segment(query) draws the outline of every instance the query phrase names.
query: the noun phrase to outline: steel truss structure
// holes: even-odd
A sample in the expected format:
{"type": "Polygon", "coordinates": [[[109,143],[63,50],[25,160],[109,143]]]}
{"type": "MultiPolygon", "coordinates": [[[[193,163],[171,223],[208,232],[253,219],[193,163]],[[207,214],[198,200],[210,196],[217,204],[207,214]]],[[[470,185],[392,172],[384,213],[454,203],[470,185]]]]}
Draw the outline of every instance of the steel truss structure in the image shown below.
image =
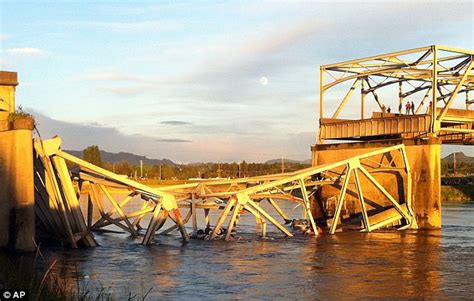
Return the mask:
{"type": "MultiPolygon", "coordinates": [[[[336,122],[354,93],[360,89],[360,120],[367,119],[366,104],[368,95],[376,104],[382,113],[389,107],[388,101],[395,101],[398,106],[398,114],[385,114],[386,119],[395,118],[401,116],[405,99],[409,99],[415,103],[414,115],[428,115],[428,125],[420,130],[424,136],[462,136],[461,140],[472,140],[474,133],[474,113],[470,108],[474,101],[471,91],[474,89],[474,51],[435,45],[407,50],[320,66],[320,119],[322,127],[329,120],[336,122]],[[327,93],[344,84],[350,85],[350,87],[338,104],[330,103],[331,107],[336,108],[329,119],[325,111],[326,99],[334,99],[327,93]],[[381,89],[392,87],[391,92],[398,91],[398,95],[387,99],[382,99],[379,93],[381,89]],[[464,97],[465,107],[460,110],[451,109],[453,102],[459,97],[464,97]]],[[[327,138],[323,132],[320,136],[320,142],[327,138]]],[[[338,135],[342,138],[351,138],[343,135],[338,135]]],[[[339,137],[329,135],[330,138],[339,137]]]]}
{"type": "Polygon", "coordinates": [[[307,220],[308,232],[318,233],[318,227],[312,213],[311,202],[322,186],[330,185],[340,190],[333,213],[325,213],[329,233],[333,234],[349,220],[341,216],[341,210],[346,202],[349,183],[354,183],[361,211],[353,218],[359,223],[361,231],[369,232],[387,226],[394,226],[400,229],[417,228],[411,204],[411,176],[404,145],[399,145],[374,151],[338,162],[309,168],[294,172],[240,179],[210,180],[186,184],[152,188],[101,168],[60,150],[61,139],[57,137],[47,141],[35,140],[35,207],[39,222],[46,232],[56,238],[67,242],[74,248],[80,243],[87,246],[97,246],[92,231],[109,231],[106,227],[112,224],[136,237],[144,230],[142,244],[149,245],[157,234],[166,234],[178,229],[185,241],[198,233],[198,210],[204,210],[204,220],[208,234],[205,238],[211,240],[218,238],[230,240],[241,214],[250,214],[254,216],[261,235],[266,236],[268,223],[274,226],[289,238],[294,235],[285,225],[291,220],[278,204],[285,201],[297,203],[303,207],[303,218],[307,220]],[[404,197],[394,196],[375,178],[374,173],[387,170],[400,174],[404,179],[402,188],[404,197]],[[364,198],[364,190],[374,188],[381,192],[381,199],[369,201],[364,198]],[[133,200],[141,203],[141,208],[131,210],[126,205],[133,200]],[[120,200],[115,196],[114,190],[126,191],[126,197],[120,200]],[[209,211],[219,212],[218,217],[213,225],[209,211]],[[87,195],[87,205],[80,206],[80,195],[87,195]],[[160,232],[169,218],[174,225],[160,232]],[[270,212],[261,205],[266,201],[275,212],[270,212]],[[192,233],[188,234],[185,224],[191,221],[192,233]],[[99,218],[94,217],[94,207],[100,214],[99,218]],[[140,223],[149,220],[145,230],[140,223]],[[183,220],[181,210],[187,212],[183,220]],[[70,172],[67,165],[75,167],[70,172]],[[274,215],[281,217],[280,223],[274,215]]]}

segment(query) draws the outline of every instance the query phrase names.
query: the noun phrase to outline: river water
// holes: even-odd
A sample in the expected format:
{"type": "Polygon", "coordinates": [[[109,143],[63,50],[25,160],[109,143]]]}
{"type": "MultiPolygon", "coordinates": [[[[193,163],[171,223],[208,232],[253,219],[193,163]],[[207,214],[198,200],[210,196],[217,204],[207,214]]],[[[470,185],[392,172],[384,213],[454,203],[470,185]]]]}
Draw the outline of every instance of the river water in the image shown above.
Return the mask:
{"type": "Polygon", "coordinates": [[[123,234],[95,234],[101,247],[77,250],[63,250],[51,247],[43,250],[47,260],[58,259],[55,272],[68,278],[73,286],[79,278],[82,287],[86,286],[92,290],[97,287],[103,286],[117,299],[124,298],[128,291],[140,295],[151,289],[147,299],[182,299],[186,300],[201,299],[221,300],[226,299],[300,299],[304,300],[327,299],[335,300],[383,298],[388,299],[474,299],[474,204],[443,204],[443,229],[438,231],[393,231],[370,233],[346,232],[317,238],[304,236],[285,238],[268,226],[270,239],[261,239],[254,235],[254,225],[249,221],[242,221],[238,229],[242,237],[238,240],[230,242],[193,240],[184,245],[177,234],[158,238],[154,245],[147,247],[139,245],[140,239],[133,239],[123,234]]]}

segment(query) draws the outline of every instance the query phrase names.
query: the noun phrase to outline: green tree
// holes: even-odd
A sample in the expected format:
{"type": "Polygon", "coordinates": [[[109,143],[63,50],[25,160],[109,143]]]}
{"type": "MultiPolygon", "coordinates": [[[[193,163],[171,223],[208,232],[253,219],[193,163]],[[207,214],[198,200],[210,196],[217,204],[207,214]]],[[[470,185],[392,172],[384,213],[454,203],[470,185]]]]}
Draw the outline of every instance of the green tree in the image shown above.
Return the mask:
{"type": "Polygon", "coordinates": [[[87,148],[83,150],[83,156],[84,160],[98,166],[102,166],[103,162],[102,163],[99,147],[96,145],[91,145],[93,146],[88,146],[87,148]]]}
{"type": "Polygon", "coordinates": [[[126,175],[128,176],[132,173],[132,169],[128,163],[129,162],[124,161],[115,164],[115,172],[118,174],[126,175]]]}

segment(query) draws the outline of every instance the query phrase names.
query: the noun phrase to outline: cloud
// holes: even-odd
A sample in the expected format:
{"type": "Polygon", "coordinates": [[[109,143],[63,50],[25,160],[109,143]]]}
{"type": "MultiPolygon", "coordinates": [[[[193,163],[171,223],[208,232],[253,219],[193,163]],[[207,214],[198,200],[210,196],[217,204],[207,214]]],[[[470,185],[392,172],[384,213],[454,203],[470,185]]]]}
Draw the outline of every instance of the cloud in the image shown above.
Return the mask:
{"type": "Polygon", "coordinates": [[[191,140],[175,138],[158,138],[160,139],[155,139],[156,142],[171,143],[187,143],[192,142],[191,140]]]}
{"type": "Polygon", "coordinates": [[[189,125],[193,123],[183,121],[175,120],[168,120],[167,121],[163,121],[159,122],[162,124],[171,125],[189,125]]]}
{"type": "Polygon", "coordinates": [[[118,72],[112,72],[108,71],[110,72],[88,72],[82,76],[82,79],[93,81],[98,81],[109,82],[107,81],[115,82],[119,82],[123,81],[130,82],[148,82],[150,81],[142,77],[130,74],[118,72]]]}
{"type": "Polygon", "coordinates": [[[118,96],[123,97],[133,97],[144,93],[151,90],[149,89],[152,87],[141,85],[136,85],[130,86],[132,85],[128,86],[120,86],[110,87],[111,86],[104,87],[97,87],[98,92],[99,91],[104,92],[118,96]]]}
{"type": "Polygon", "coordinates": [[[93,21],[65,22],[61,22],[62,25],[66,25],[74,27],[83,27],[95,29],[101,29],[119,33],[129,33],[152,32],[156,32],[169,31],[179,29],[184,27],[185,25],[183,22],[171,20],[154,20],[150,21],[128,22],[115,22],[93,21]]]}
{"type": "Polygon", "coordinates": [[[61,136],[63,143],[62,149],[82,150],[90,145],[97,145],[102,149],[114,152],[124,151],[147,156],[151,158],[166,158],[178,162],[236,162],[244,159],[248,162],[262,162],[283,156],[287,158],[300,159],[310,159],[310,146],[315,140],[315,132],[294,132],[287,134],[276,133],[270,136],[252,135],[246,134],[238,135],[234,134],[208,133],[204,132],[199,135],[194,135],[195,139],[191,140],[178,138],[160,138],[147,135],[132,135],[126,134],[114,127],[108,126],[99,126],[94,123],[89,124],[68,122],[54,119],[34,110],[26,108],[27,111],[33,114],[37,122],[37,126],[43,139],[48,139],[56,135],[61,136]]]}
{"type": "Polygon", "coordinates": [[[10,48],[5,51],[10,54],[21,55],[25,55],[29,56],[38,55],[42,54],[44,52],[42,50],[38,48],[28,47],[25,47],[21,48],[10,48]]]}
{"type": "Polygon", "coordinates": [[[0,33],[0,41],[2,41],[6,40],[10,38],[10,35],[2,33],[0,33]]]}
{"type": "MultiPolygon", "coordinates": [[[[275,74],[288,74],[294,72],[295,68],[307,68],[312,64],[307,59],[292,55],[289,51],[314,38],[322,31],[331,25],[329,21],[307,19],[307,20],[283,23],[255,31],[228,35],[211,36],[206,44],[202,45],[191,39],[182,44],[175,45],[165,51],[168,61],[183,61],[190,57],[189,50],[193,52],[191,70],[164,76],[146,76],[118,71],[101,71],[85,74],[82,78],[104,83],[97,87],[99,91],[109,93],[123,97],[134,97],[141,94],[159,95],[165,98],[185,99],[192,95],[193,101],[229,102],[233,101],[246,102],[261,91],[260,77],[264,74],[276,79],[275,74]],[[235,89],[236,86],[245,87],[244,89],[235,89]],[[184,84],[187,89],[182,89],[184,84]]],[[[157,59],[155,54],[152,59],[157,59]]]]}

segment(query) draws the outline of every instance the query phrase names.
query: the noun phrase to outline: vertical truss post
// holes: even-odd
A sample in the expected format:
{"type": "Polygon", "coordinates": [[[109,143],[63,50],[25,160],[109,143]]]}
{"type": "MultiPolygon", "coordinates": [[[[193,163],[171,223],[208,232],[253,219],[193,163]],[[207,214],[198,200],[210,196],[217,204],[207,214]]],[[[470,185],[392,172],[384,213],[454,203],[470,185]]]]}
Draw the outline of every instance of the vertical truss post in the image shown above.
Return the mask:
{"type": "Polygon", "coordinates": [[[414,212],[413,213],[412,200],[412,179],[411,170],[410,168],[405,146],[403,145],[401,149],[400,148],[400,152],[402,156],[407,179],[406,200],[407,208],[408,212],[410,215],[410,226],[413,230],[418,228],[417,223],[414,212]]]}
{"type": "Polygon", "coordinates": [[[195,194],[193,193],[192,192],[191,203],[192,221],[193,230],[193,234],[196,234],[198,229],[197,228],[197,215],[195,194]]]}
{"type": "Polygon", "coordinates": [[[430,110],[431,110],[431,121],[430,130],[432,135],[434,135],[438,129],[436,117],[437,105],[437,96],[438,88],[437,77],[438,53],[437,48],[436,46],[432,46],[433,57],[432,70],[432,98],[430,110]]]}
{"type": "Polygon", "coordinates": [[[225,239],[226,241],[230,239],[231,233],[232,230],[234,226],[238,215],[241,207],[241,205],[237,202],[234,208],[231,218],[229,222],[227,231],[225,237],[225,239]]]}
{"type": "Polygon", "coordinates": [[[160,222],[160,212],[162,208],[162,205],[160,200],[155,206],[155,208],[153,212],[153,215],[151,219],[148,227],[142,242],[143,245],[149,245],[154,235],[159,222],[160,222]]]}
{"type": "Polygon", "coordinates": [[[206,229],[210,228],[210,217],[209,215],[210,209],[206,209],[208,208],[204,209],[204,215],[205,219],[206,229]]]}
{"type": "MultiPolygon", "coordinates": [[[[323,66],[321,66],[320,69],[320,73],[319,96],[319,102],[320,108],[319,106],[320,111],[319,118],[320,118],[319,123],[321,128],[321,119],[324,118],[324,91],[325,93],[324,86],[324,74],[325,70],[323,66]]],[[[324,141],[325,140],[321,139],[321,133],[319,133],[318,136],[318,143],[322,144],[324,141]]]]}
{"type": "Polygon", "coordinates": [[[87,210],[87,227],[89,230],[90,231],[92,226],[93,216],[93,207],[94,209],[93,203],[89,194],[87,200],[88,205],[87,210]]]}
{"type": "Polygon", "coordinates": [[[185,226],[178,207],[173,209],[174,220],[179,230],[184,241],[187,242],[189,241],[189,236],[185,228],[185,226]]]}
{"type": "Polygon", "coordinates": [[[362,79],[361,82],[361,115],[361,119],[364,119],[365,117],[365,99],[366,95],[365,88],[365,79],[362,79]]]}
{"type": "Polygon", "coordinates": [[[370,227],[370,223],[368,217],[367,211],[364,198],[360,181],[358,173],[358,168],[355,168],[354,171],[355,184],[359,200],[360,200],[361,210],[363,218],[363,221],[365,228],[366,233],[371,231],[370,227]]]}
{"type": "Polygon", "coordinates": [[[299,180],[299,181],[303,198],[305,207],[305,210],[309,219],[314,235],[317,235],[317,228],[311,212],[310,206],[310,202],[308,196],[304,181],[301,177],[299,180]]]}
{"type": "Polygon", "coordinates": [[[209,239],[211,240],[215,239],[215,238],[219,232],[220,229],[232,207],[233,207],[236,202],[235,197],[231,197],[228,202],[226,206],[221,214],[212,231],[211,235],[209,239]]]}
{"type": "Polygon", "coordinates": [[[470,103],[469,102],[469,90],[466,89],[465,95],[465,99],[466,105],[465,103],[466,109],[467,110],[469,110],[470,103]]]}
{"type": "Polygon", "coordinates": [[[324,118],[324,75],[325,69],[321,65],[320,70],[320,108],[320,119],[324,118]]]}
{"type": "Polygon", "coordinates": [[[345,178],[342,186],[338,200],[336,207],[336,210],[333,217],[333,221],[330,230],[330,234],[334,234],[335,233],[339,218],[341,210],[343,205],[346,192],[352,170],[351,166],[348,164],[346,168],[345,178]]]}
{"type": "Polygon", "coordinates": [[[404,99],[403,94],[403,82],[401,79],[398,84],[399,84],[399,105],[398,110],[400,115],[401,115],[403,108],[403,103],[404,99]]]}

